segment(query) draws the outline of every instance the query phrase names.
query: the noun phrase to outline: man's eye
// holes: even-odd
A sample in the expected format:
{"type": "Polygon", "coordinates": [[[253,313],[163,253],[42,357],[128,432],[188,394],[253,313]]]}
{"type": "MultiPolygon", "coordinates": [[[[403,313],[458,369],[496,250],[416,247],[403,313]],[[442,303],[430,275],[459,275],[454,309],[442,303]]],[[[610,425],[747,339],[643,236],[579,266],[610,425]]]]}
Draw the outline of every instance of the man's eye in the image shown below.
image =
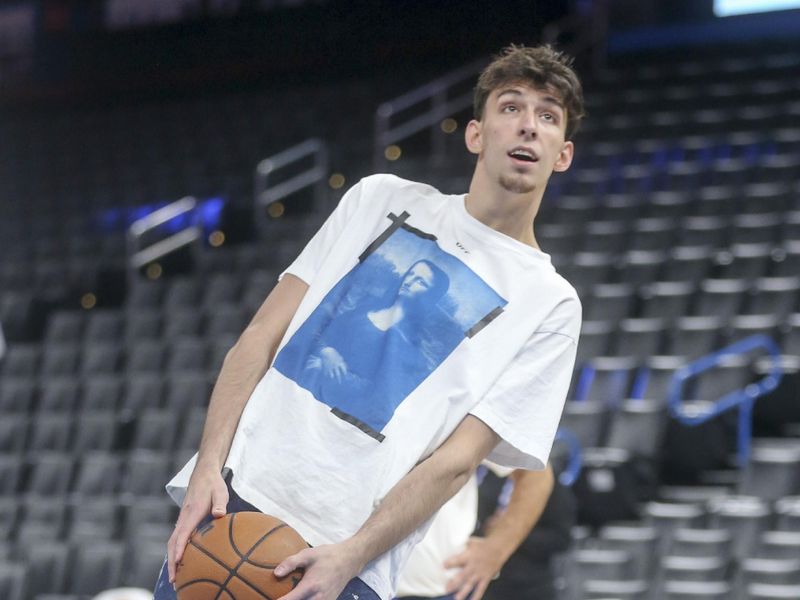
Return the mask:
{"type": "Polygon", "coordinates": [[[503,109],[504,112],[514,112],[517,110],[516,106],[512,105],[506,105],[503,109]]]}
{"type": "Polygon", "coordinates": [[[555,117],[553,114],[549,113],[543,113],[542,116],[543,119],[547,121],[555,121],[555,117]]]}

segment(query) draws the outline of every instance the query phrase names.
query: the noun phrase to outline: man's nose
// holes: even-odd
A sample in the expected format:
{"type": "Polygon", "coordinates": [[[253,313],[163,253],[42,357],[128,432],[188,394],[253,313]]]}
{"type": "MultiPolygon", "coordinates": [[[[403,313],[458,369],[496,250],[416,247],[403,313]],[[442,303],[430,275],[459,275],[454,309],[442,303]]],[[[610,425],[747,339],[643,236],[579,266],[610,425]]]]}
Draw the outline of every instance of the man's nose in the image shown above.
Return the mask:
{"type": "Polygon", "coordinates": [[[520,122],[520,134],[526,137],[528,136],[535,137],[536,133],[536,126],[535,115],[529,112],[521,113],[520,122]]]}

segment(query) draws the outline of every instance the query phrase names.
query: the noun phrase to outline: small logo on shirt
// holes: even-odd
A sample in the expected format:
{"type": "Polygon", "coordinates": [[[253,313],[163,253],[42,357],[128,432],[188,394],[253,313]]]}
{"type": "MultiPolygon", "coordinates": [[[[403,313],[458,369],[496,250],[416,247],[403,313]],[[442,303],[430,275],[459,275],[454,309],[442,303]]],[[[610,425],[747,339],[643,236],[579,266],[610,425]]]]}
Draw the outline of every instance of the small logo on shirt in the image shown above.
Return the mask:
{"type": "Polygon", "coordinates": [[[459,242],[457,240],[456,245],[457,247],[465,253],[468,254],[471,252],[464,246],[459,242]]]}

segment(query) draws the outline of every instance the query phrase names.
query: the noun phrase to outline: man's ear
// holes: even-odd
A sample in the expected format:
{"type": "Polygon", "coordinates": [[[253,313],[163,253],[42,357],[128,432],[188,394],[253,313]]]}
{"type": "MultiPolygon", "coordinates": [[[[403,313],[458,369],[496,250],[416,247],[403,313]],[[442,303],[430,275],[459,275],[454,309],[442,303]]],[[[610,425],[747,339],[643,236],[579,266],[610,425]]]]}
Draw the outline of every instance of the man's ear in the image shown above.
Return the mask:
{"type": "Polygon", "coordinates": [[[482,150],[482,132],[481,130],[482,126],[481,122],[474,119],[470,120],[465,129],[465,144],[470,153],[479,154],[482,150]]]}
{"type": "Polygon", "coordinates": [[[567,170],[570,166],[573,159],[574,151],[574,145],[572,141],[567,141],[562,148],[554,165],[553,171],[558,172],[562,172],[567,170]]]}

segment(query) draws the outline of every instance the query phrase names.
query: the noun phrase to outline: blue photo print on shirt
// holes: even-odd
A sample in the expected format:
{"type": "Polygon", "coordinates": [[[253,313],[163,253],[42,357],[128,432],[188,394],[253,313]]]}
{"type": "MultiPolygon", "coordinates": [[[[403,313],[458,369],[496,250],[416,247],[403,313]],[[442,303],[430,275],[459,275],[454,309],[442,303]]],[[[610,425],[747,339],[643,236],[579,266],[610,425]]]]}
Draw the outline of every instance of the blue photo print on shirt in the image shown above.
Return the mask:
{"type": "Polygon", "coordinates": [[[274,367],[332,409],[333,413],[380,441],[384,439],[382,431],[404,399],[447,358],[460,342],[476,334],[502,312],[506,301],[464,263],[439,247],[436,238],[406,224],[409,214],[405,212],[400,216],[388,215],[393,224],[359,256],[359,263],[336,284],[278,354],[274,367]]]}

